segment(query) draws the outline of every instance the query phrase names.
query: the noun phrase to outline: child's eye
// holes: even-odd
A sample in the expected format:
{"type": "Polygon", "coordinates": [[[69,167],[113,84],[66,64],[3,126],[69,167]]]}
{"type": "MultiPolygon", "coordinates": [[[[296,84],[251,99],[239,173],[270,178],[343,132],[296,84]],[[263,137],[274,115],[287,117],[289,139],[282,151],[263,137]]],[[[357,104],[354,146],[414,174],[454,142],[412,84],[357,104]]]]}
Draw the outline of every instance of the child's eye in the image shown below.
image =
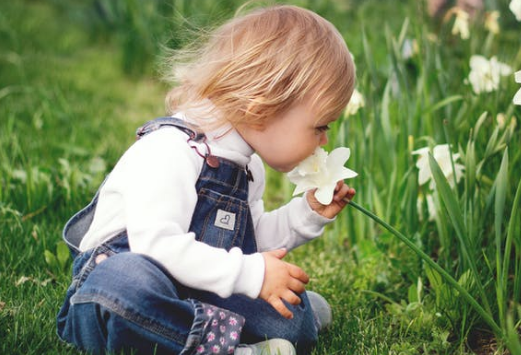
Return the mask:
{"type": "Polygon", "coordinates": [[[327,131],[331,128],[327,125],[322,126],[316,127],[316,130],[320,133],[322,133],[327,131]]]}

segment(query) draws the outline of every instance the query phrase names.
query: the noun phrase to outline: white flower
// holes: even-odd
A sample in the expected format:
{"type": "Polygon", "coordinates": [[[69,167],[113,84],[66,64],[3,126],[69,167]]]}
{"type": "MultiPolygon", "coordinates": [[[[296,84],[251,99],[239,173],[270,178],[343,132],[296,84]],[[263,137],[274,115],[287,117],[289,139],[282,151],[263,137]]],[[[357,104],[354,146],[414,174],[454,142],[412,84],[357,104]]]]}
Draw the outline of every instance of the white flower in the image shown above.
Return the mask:
{"type": "Polygon", "coordinates": [[[485,14],[485,28],[490,32],[494,34],[499,34],[500,30],[498,20],[500,16],[500,15],[499,11],[495,10],[497,11],[492,11],[485,14]]]}
{"type": "MultiPolygon", "coordinates": [[[[460,158],[458,153],[452,154],[454,161],[454,171],[453,171],[451,162],[449,144],[444,144],[442,145],[436,145],[432,151],[432,155],[440,167],[450,186],[454,187],[454,172],[456,177],[456,183],[460,180],[463,175],[464,166],[455,162],[460,158]]],[[[430,149],[427,147],[413,151],[412,154],[420,156],[415,166],[419,169],[418,181],[421,186],[430,181],[429,188],[433,191],[435,184],[430,167],[428,155],[430,149]]]]}
{"type": "MultiPolygon", "coordinates": [[[[513,99],[513,103],[516,105],[521,105],[521,89],[519,89],[515,95],[513,99]]],[[[517,71],[515,74],[515,79],[516,83],[521,83],[521,71],[517,71]]]]}
{"type": "Polygon", "coordinates": [[[404,60],[407,60],[411,58],[416,54],[419,52],[418,44],[416,40],[417,39],[410,39],[408,38],[404,40],[402,47],[402,56],[404,60]]]}
{"type": "Polygon", "coordinates": [[[359,174],[343,166],[349,158],[351,149],[343,147],[335,149],[329,154],[323,149],[318,147],[313,154],[304,160],[296,167],[291,171],[287,175],[290,181],[297,185],[293,194],[294,195],[316,188],[315,197],[321,204],[326,205],[330,204],[333,198],[334,192],[337,182],[344,179],[356,177],[359,174]]]}
{"type": "Polygon", "coordinates": [[[470,36],[469,27],[469,14],[463,10],[459,8],[456,8],[453,10],[456,18],[452,29],[452,34],[455,35],[459,34],[460,36],[463,40],[467,40],[470,36]]]}
{"type": "Polygon", "coordinates": [[[521,0],[512,0],[509,5],[509,8],[515,16],[517,21],[521,21],[521,0]]]}
{"type": "Polygon", "coordinates": [[[348,104],[346,108],[346,115],[353,115],[357,113],[359,109],[365,106],[365,101],[363,96],[359,91],[355,89],[348,104]]]}
{"type": "Polygon", "coordinates": [[[501,62],[497,61],[496,57],[493,57],[489,60],[480,55],[473,55],[470,59],[470,65],[471,71],[469,74],[469,81],[471,84],[475,93],[478,94],[482,92],[491,92],[497,90],[499,86],[500,76],[510,75],[512,71],[511,67],[501,62]]]}

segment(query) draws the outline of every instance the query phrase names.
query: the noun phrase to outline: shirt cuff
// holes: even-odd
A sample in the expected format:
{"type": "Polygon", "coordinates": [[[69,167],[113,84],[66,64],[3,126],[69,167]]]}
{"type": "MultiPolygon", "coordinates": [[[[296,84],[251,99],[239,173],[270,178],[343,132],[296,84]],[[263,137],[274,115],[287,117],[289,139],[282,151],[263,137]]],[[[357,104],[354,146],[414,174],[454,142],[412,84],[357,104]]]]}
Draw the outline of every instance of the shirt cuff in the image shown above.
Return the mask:
{"type": "Polygon", "coordinates": [[[259,295],[264,281],[265,267],[264,258],[261,253],[253,253],[255,254],[243,255],[243,262],[241,270],[237,278],[237,281],[235,285],[235,292],[238,293],[243,294],[253,299],[257,298],[259,295]]]}
{"type": "Polygon", "coordinates": [[[298,198],[300,203],[297,204],[297,210],[295,214],[299,220],[298,225],[313,229],[317,231],[321,230],[328,224],[334,221],[336,217],[332,218],[328,218],[321,215],[313,210],[310,206],[305,196],[298,198]]]}

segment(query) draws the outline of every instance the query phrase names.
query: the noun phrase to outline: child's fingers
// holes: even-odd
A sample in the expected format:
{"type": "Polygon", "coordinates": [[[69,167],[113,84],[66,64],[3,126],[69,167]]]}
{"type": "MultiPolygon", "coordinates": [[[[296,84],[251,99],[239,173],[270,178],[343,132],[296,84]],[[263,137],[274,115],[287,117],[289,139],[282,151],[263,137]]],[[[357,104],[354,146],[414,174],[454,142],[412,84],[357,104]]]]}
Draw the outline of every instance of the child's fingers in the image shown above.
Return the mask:
{"type": "Polygon", "coordinates": [[[345,184],[343,180],[339,180],[336,185],[335,190],[335,192],[338,192],[345,184]]]}
{"type": "Polygon", "coordinates": [[[342,181],[339,181],[335,190],[334,200],[337,202],[343,201],[345,202],[349,201],[353,198],[356,193],[355,189],[354,189],[350,187],[342,181]]]}
{"type": "Polygon", "coordinates": [[[281,297],[287,302],[293,305],[297,305],[301,303],[301,299],[298,295],[293,292],[289,290],[281,297]]]}
{"type": "Polygon", "coordinates": [[[291,279],[288,283],[288,288],[295,293],[300,294],[304,292],[305,290],[305,284],[302,282],[296,279],[291,279]]]}
{"type": "Polygon", "coordinates": [[[292,319],[293,318],[293,314],[284,304],[281,299],[273,295],[267,300],[270,305],[280,314],[284,317],[288,319],[292,319]]]}
{"type": "Polygon", "coordinates": [[[279,249],[277,249],[265,252],[265,253],[275,257],[278,259],[281,259],[285,257],[287,253],[287,249],[283,248],[279,249]]]}
{"type": "Polygon", "coordinates": [[[295,265],[287,263],[288,271],[291,277],[292,277],[306,284],[309,282],[309,276],[299,267],[295,265]]]}

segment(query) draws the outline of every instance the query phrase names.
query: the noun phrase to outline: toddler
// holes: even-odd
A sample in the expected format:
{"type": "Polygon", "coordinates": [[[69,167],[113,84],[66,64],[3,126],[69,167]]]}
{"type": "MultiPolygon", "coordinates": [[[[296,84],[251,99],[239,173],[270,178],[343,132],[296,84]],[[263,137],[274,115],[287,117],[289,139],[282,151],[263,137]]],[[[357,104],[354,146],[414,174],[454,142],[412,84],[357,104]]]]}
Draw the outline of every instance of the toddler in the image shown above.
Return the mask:
{"type": "Polygon", "coordinates": [[[298,7],[279,5],[255,10],[231,20],[220,27],[200,47],[174,54],[172,75],[177,85],[167,96],[168,116],[150,121],[137,130],[137,142],[127,150],[99,189],[91,203],[72,217],[64,227],[64,237],[74,257],[72,282],[57,318],[58,333],[61,339],[91,353],[196,354],[300,354],[308,352],[316,342],[318,332],[331,322],[329,305],[319,294],[304,291],[309,279],[303,269],[282,260],[288,251],[321,235],[325,226],[345,207],[344,198],[351,199],[355,192],[341,181],[337,185],[333,202],[322,206],[310,192],[271,212],[265,212],[262,197],[265,188],[264,163],[279,172],[288,172],[327,141],[328,124],[335,121],[347,104],[354,88],[355,72],[351,56],[340,34],[329,22],[312,12],[298,7]]]}

